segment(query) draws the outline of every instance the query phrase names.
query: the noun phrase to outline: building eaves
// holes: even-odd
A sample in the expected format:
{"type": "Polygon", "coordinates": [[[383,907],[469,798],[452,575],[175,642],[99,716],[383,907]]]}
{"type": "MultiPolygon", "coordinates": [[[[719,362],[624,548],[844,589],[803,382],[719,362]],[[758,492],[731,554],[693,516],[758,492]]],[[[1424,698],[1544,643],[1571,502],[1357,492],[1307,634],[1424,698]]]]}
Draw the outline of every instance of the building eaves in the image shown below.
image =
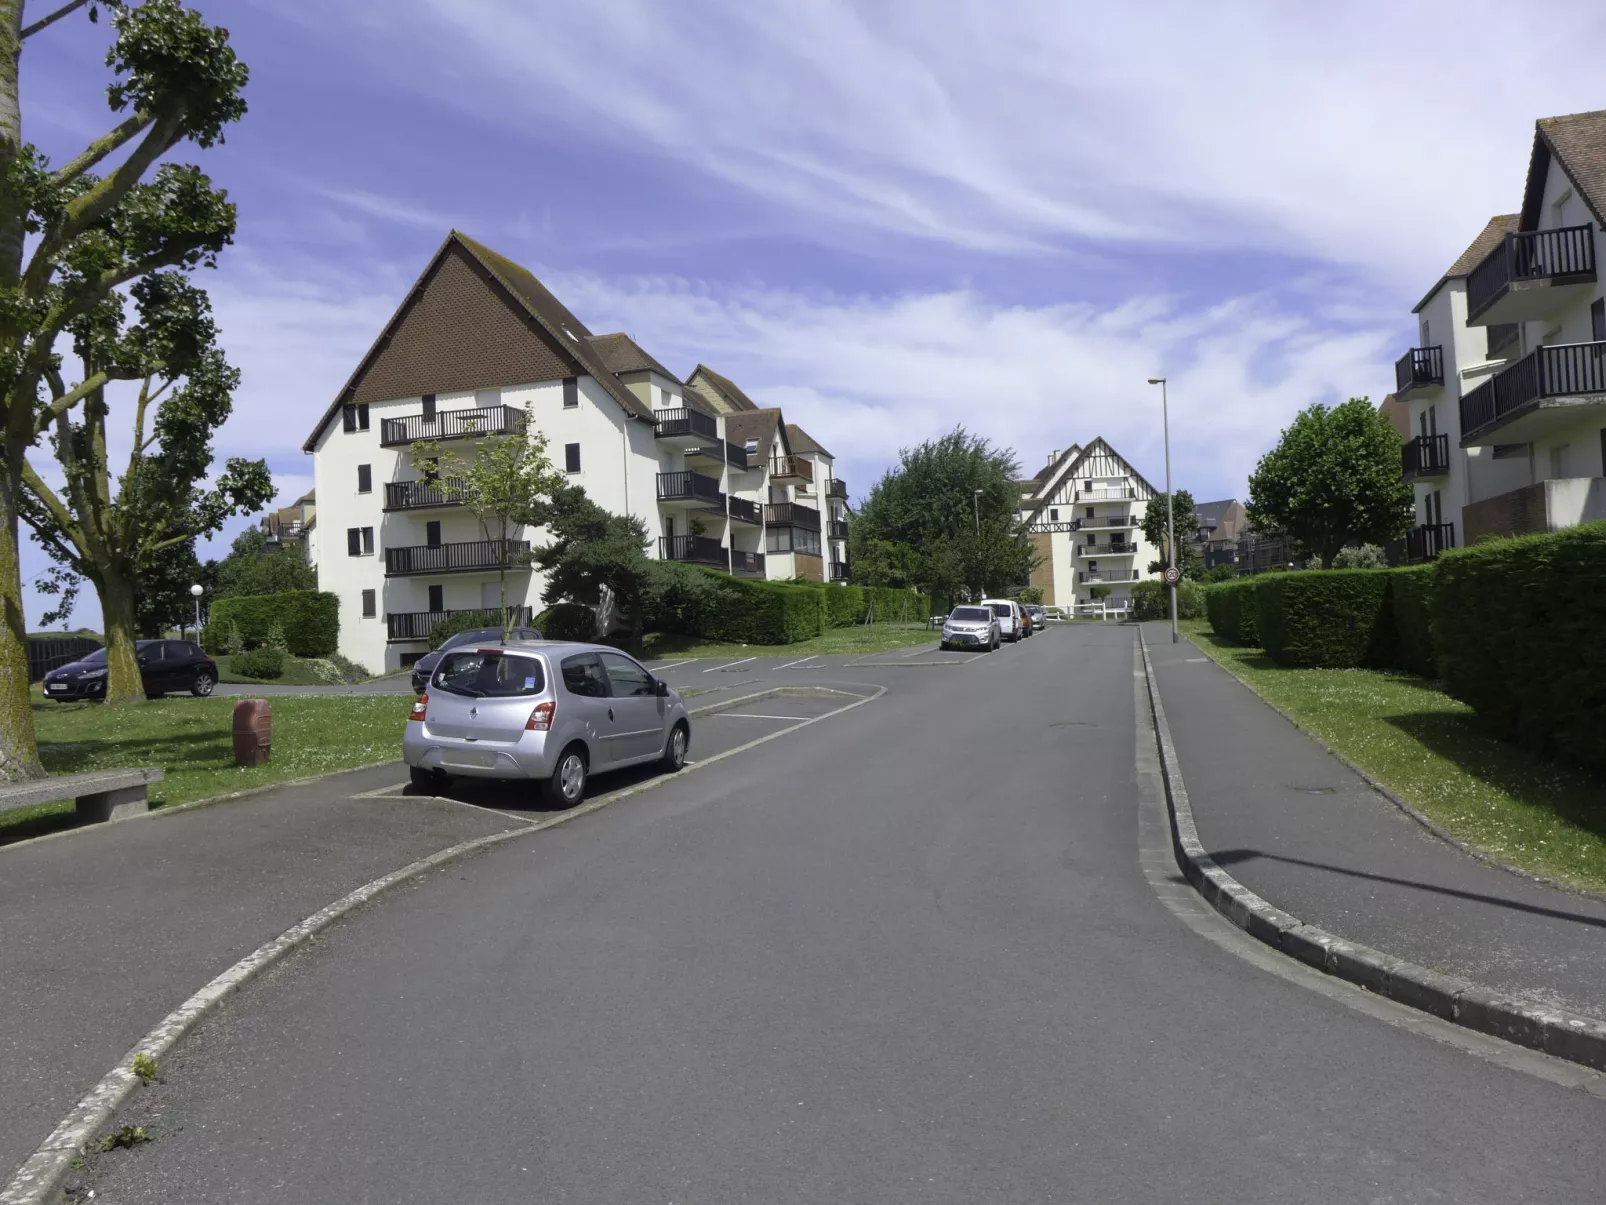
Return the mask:
{"type": "Polygon", "coordinates": [[[713,371],[703,364],[699,363],[687,379],[701,375],[707,379],[734,409],[749,411],[759,411],[760,407],[729,379],[713,371]]]}
{"type": "Polygon", "coordinates": [[[649,371],[677,384],[682,384],[678,378],[642,348],[627,334],[619,332],[590,337],[590,342],[610,371],[617,375],[633,372],[649,371]]]}
{"type": "Polygon", "coordinates": [[[721,413],[716,405],[703,393],[694,387],[683,384],[682,393],[685,404],[690,408],[717,419],[721,413]]]}
{"type": "Polygon", "coordinates": [[[777,438],[785,440],[784,425],[781,420],[781,411],[777,409],[765,409],[728,414],[725,418],[726,439],[732,444],[743,447],[749,440],[757,440],[756,455],[766,461],[771,456],[770,447],[777,438]]]}
{"type": "Polygon", "coordinates": [[[1572,186],[1584,201],[1597,223],[1606,226],[1606,118],[1606,109],[1582,113],[1544,118],[1536,122],[1535,142],[1524,198],[1522,229],[1537,229],[1548,159],[1553,154],[1572,186]]]}
{"type": "Polygon", "coordinates": [[[831,457],[830,453],[796,424],[787,423],[786,430],[792,452],[803,454],[816,453],[831,457]]]}
{"type": "Polygon", "coordinates": [[[1520,214],[1506,214],[1492,217],[1483,229],[1442,276],[1428,291],[1413,309],[1413,313],[1420,312],[1443,285],[1451,280],[1464,278],[1502,242],[1506,233],[1518,230],[1520,214]]]}

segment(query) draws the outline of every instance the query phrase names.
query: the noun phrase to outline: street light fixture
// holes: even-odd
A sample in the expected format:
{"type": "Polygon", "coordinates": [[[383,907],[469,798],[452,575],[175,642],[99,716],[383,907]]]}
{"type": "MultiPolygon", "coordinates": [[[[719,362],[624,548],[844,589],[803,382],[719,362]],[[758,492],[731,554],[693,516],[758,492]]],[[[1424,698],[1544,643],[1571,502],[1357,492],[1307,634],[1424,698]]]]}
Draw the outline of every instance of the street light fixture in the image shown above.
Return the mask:
{"type": "MultiPolygon", "coordinates": [[[[1148,378],[1147,384],[1160,386],[1162,390],[1162,410],[1167,506],[1167,570],[1176,570],[1175,546],[1173,525],[1174,521],[1170,459],[1169,452],[1167,378],[1148,378]]],[[[1177,591],[1176,582],[1168,582],[1169,592],[1172,638],[1174,644],[1179,642],[1177,591]]]]}
{"type": "Polygon", "coordinates": [[[200,613],[200,600],[204,592],[204,587],[199,584],[192,584],[190,591],[194,600],[195,614],[195,629],[197,641],[199,640],[201,624],[200,613]]]}
{"type": "Polygon", "coordinates": [[[980,535],[979,526],[979,498],[985,490],[979,489],[973,490],[973,511],[975,518],[976,533],[978,540],[980,535]]]}

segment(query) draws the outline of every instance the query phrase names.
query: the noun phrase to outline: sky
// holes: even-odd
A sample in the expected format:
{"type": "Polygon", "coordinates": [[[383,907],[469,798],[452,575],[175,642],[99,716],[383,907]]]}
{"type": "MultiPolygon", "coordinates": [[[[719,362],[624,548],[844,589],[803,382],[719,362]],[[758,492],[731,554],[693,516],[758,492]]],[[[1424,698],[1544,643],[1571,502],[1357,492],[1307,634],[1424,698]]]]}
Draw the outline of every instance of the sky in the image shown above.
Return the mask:
{"type": "MultiPolygon", "coordinates": [[[[957,0],[201,0],[250,68],[249,112],[220,148],[180,147],[170,158],[200,164],[239,204],[239,234],[214,271],[204,273],[230,358],[245,375],[216,454],[266,457],[284,504],[312,485],[302,442],[448,231],[457,227],[533,270],[594,332],[624,330],[681,377],[706,362],[830,448],[853,494],[862,494],[910,446],[962,425],[1014,451],[1028,474],[1058,449],[1102,435],[1159,488],[1165,471],[1156,375],[1168,377],[1172,479],[1199,500],[1245,496],[1247,474],[1301,408],[1390,391],[1393,361],[1415,341],[1412,309],[1493,214],[1518,208],[1536,118],[1606,107],[1598,63],[1606,10],[1590,3],[1530,3],[1513,38],[1509,3],[1105,3],[957,0]]],[[[24,135],[60,163],[114,123],[104,98],[109,29],[76,13],[24,45],[24,135]]],[[[201,555],[220,555],[248,519],[236,519],[201,555]]],[[[72,625],[99,623],[92,592],[79,603],[72,625]]],[[[25,584],[46,564],[37,549],[24,557],[25,584]]],[[[30,591],[30,622],[50,604],[30,591]]],[[[57,5],[30,0],[30,18],[57,5]]]]}

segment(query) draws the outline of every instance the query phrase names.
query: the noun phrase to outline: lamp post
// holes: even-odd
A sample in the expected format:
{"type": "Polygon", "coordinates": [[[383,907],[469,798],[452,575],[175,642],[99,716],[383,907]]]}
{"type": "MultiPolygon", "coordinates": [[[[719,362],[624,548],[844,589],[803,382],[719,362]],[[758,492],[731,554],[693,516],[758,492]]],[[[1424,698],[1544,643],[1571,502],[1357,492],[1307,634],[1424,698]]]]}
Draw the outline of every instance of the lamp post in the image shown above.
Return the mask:
{"type": "Polygon", "coordinates": [[[980,534],[979,525],[979,498],[984,491],[980,489],[973,490],[973,513],[975,517],[976,534],[979,541],[980,534]]]}
{"type": "Polygon", "coordinates": [[[200,611],[200,600],[204,592],[204,587],[199,584],[192,584],[190,591],[194,600],[195,614],[195,629],[197,642],[198,641],[201,626],[200,611]]]}
{"type": "MultiPolygon", "coordinates": [[[[1179,576],[1176,563],[1173,523],[1174,513],[1169,449],[1167,378],[1149,378],[1148,383],[1152,385],[1159,384],[1162,390],[1162,413],[1167,503],[1167,558],[1168,576],[1179,576]]],[[[1172,636],[1172,643],[1179,643],[1177,591],[1176,581],[1168,582],[1172,636]]]]}

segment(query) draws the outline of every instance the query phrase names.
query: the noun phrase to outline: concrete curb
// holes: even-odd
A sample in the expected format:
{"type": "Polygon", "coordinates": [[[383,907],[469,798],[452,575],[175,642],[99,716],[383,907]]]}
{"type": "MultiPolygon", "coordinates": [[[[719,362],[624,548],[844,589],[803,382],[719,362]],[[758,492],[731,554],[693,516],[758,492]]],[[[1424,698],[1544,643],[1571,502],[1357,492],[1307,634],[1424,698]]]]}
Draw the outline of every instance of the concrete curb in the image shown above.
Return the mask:
{"type": "MultiPolygon", "coordinates": [[[[835,710],[799,722],[685,766],[678,774],[663,775],[592,800],[550,819],[463,842],[417,860],[356,889],[296,924],[217,976],[166,1017],[123,1056],[117,1065],[86,1093],[46,1139],[11,1176],[0,1195],[0,1205],[47,1205],[61,1186],[76,1159],[121,1104],[142,1083],[131,1069],[135,1055],[144,1054],[159,1061],[186,1035],[233,994],[335,922],[391,888],[448,863],[511,840],[556,827],[810,725],[877,700],[888,692],[881,686],[835,710]]],[[[772,688],[690,713],[708,713],[777,694],[824,693],[848,695],[852,692],[805,686],[772,688]]]]}
{"type": "Polygon", "coordinates": [[[1324,931],[1274,907],[1231,877],[1214,862],[1199,839],[1165,716],[1152,663],[1140,628],[1139,641],[1159,749],[1161,774],[1167,800],[1176,862],[1191,885],[1221,914],[1259,941],[1310,966],[1395,1001],[1470,1029],[1599,1070],[1606,1070],[1606,1023],[1561,1010],[1539,1007],[1504,997],[1461,978],[1440,974],[1324,931]]]}

